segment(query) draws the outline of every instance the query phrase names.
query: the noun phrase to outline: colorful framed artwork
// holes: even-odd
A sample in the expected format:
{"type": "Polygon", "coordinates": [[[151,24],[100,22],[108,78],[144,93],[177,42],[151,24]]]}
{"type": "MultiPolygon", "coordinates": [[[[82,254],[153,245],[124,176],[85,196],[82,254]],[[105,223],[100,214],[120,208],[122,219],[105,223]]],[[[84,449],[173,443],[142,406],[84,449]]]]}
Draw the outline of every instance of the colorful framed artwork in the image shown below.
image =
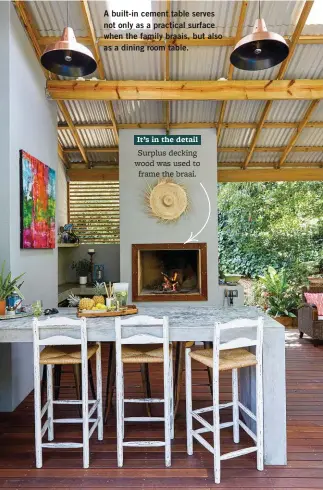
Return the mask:
{"type": "Polygon", "coordinates": [[[56,198],[56,175],[55,171],[34,157],[20,149],[20,217],[21,225],[20,229],[21,245],[21,249],[51,249],[55,248],[56,225],[55,222],[56,198]]]}

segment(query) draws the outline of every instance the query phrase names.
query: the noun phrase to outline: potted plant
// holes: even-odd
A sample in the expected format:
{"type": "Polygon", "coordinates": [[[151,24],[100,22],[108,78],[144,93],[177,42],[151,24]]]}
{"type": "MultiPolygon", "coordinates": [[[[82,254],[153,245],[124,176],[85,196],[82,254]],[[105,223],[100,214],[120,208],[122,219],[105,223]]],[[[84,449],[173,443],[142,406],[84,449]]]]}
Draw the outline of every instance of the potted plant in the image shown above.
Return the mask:
{"type": "Polygon", "coordinates": [[[77,261],[73,261],[72,265],[72,269],[75,269],[77,274],[79,278],[79,284],[82,285],[86,285],[87,283],[88,277],[91,267],[90,261],[85,258],[86,259],[81,259],[77,261]]]}
{"type": "Polygon", "coordinates": [[[3,262],[1,271],[0,276],[0,315],[4,315],[6,310],[6,301],[8,297],[15,294],[19,295],[20,299],[24,299],[22,294],[19,288],[21,284],[18,286],[18,281],[24,274],[20,275],[13,279],[10,271],[6,276],[5,273],[5,262],[3,262]]]}
{"type": "Polygon", "coordinates": [[[262,289],[262,294],[265,299],[265,308],[267,313],[273,317],[280,323],[287,327],[293,327],[293,320],[297,316],[293,313],[299,305],[300,301],[299,292],[291,285],[287,279],[287,275],[284,269],[277,271],[272,267],[268,267],[268,269],[263,277],[258,278],[262,289]]]}

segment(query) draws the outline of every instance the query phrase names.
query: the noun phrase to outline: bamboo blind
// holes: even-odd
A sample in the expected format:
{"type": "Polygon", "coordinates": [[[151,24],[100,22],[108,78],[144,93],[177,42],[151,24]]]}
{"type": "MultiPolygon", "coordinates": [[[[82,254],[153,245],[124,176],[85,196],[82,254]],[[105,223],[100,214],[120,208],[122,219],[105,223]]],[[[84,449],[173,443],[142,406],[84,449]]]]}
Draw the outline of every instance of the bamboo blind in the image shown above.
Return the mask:
{"type": "Polygon", "coordinates": [[[80,239],[80,243],[119,243],[120,239],[119,221],[120,219],[119,194],[119,182],[114,181],[94,182],[83,182],[72,181],[69,185],[69,213],[70,221],[74,226],[74,230],[76,234],[80,239]]]}

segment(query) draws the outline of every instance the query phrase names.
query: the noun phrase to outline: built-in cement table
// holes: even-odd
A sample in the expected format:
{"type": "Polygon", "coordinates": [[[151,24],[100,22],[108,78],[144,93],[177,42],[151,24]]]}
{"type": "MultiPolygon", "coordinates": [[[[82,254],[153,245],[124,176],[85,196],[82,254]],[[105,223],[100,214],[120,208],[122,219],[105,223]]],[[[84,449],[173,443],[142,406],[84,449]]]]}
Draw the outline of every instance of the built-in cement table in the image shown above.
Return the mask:
{"type": "MultiPolygon", "coordinates": [[[[139,306],[139,313],[160,318],[164,316],[169,316],[170,341],[212,341],[214,322],[223,323],[238,318],[256,318],[260,315],[264,317],[264,340],[263,363],[264,400],[264,445],[265,465],[283,465],[287,463],[286,450],[286,400],[285,377],[285,331],[282,325],[263,313],[255,307],[226,308],[220,309],[208,306],[175,306],[162,305],[158,306],[139,306]]],[[[19,342],[32,342],[32,321],[30,317],[11,320],[0,321],[0,342],[4,343],[19,342]]],[[[88,334],[88,341],[115,342],[114,318],[87,318],[88,334]]],[[[254,368],[244,368],[240,374],[241,401],[251,409],[255,410],[255,377],[254,368]]],[[[76,316],[76,310],[72,308],[61,308],[58,316],[76,316]]],[[[226,335],[232,335],[229,330],[226,335]]]]}

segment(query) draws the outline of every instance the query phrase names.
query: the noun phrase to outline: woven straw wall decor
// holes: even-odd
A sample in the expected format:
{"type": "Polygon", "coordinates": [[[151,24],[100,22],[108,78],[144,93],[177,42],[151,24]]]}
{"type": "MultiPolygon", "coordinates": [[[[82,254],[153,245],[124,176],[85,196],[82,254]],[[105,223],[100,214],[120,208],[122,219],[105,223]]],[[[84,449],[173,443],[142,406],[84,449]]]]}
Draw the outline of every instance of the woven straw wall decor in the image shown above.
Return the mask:
{"type": "Polygon", "coordinates": [[[178,184],[170,179],[162,179],[154,187],[149,187],[146,196],[146,202],[150,216],[156,217],[161,221],[175,221],[179,219],[181,215],[187,211],[188,207],[188,199],[186,191],[183,185],[178,184]]]}

